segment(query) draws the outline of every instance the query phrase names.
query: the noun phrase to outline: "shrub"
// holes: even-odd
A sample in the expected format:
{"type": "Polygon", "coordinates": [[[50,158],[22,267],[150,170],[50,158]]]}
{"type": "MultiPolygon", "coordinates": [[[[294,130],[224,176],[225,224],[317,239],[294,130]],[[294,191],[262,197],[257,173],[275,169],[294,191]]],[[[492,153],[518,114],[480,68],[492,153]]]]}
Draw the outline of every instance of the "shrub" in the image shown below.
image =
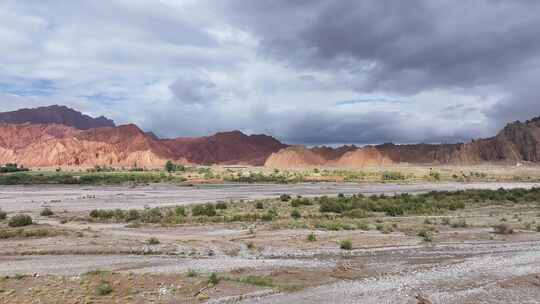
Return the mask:
{"type": "Polygon", "coordinates": [[[540,232],[540,225],[537,225],[536,227],[536,231],[539,232],[540,232]]]}
{"type": "Polygon", "coordinates": [[[7,217],[7,213],[1,210],[0,211],[0,220],[5,220],[7,217]]]}
{"type": "Polygon", "coordinates": [[[302,217],[301,213],[296,209],[294,209],[291,213],[291,217],[295,218],[293,219],[298,219],[302,217]]]}
{"type": "Polygon", "coordinates": [[[422,238],[424,242],[432,242],[432,236],[431,232],[426,230],[421,230],[423,231],[418,232],[418,236],[422,238]]]}
{"type": "Polygon", "coordinates": [[[146,223],[158,223],[162,220],[163,216],[160,209],[156,207],[157,208],[145,209],[141,216],[141,220],[146,223]]]}
{"type": "Polygon", "coordinates": [[[198,275],[197,271],[192,269],[188,270],[188,271],[186,275],[188,276],[186,277],[197,277],[198,275]]]}
{"type": "Polygon", "coordinates": [[[215,207],[216,209],[223,210],[227,209],[228,207],[226,202],[221,201],[217,203],[215,207]]]}
{"type": "Polygon", "coordinates": [[[261,220],[268,222],[268,221],[272,221],[276,215],[272,212],[269,211],[265,213],[261,216],[261,220]]]}
{"type": "Polygon", "coordinates": [[[42,216],[46,216],[46,217],[54,215],[54,213],[51,209],[47,208],[46,208],[42,210],[40,214],[42,216]]]}
{"type": "Polygon", "coordinates": [[[174,165],[172,161],[167,161],[165,165],[165,170],[170,173],[174,172],[176,170],[176,166],[174,165]]]}
{"type": "Polygon", "coordinates": [[[184,207],[176,207],[175,209],[175,213],[178,217],[179,216],[185,217],[186,215],[186,211],[184,207]]]}
{"type": "Polygon", "coordinates": [[[291,200],[291,196],[287,194],[283,194],[280,196],[280,200],[283,202],[289,202],[287,201],[291,200]]]}
{"type": "Polygon", "coordinates": [[[307,236],[307,240],[310,242],[315,242],[317,239],[316,235],[314,234],[316,233],[311,232],[313,233],[311,233],[307,236]]]}
{"type": "Polygon", "coordinates": [[[308,206],[312,205],[312,203],[308,198],[304,198],[298,197],[300,198],[296,198],[291,201],[291,205],[294,209],[295,208],[303,206],[308,206]]]}
{"type": "Polygon", "coordinates": [[[392,181],[401,180],[405,180],[406,177],[400,172],[393,172],[387,171],[382,173],[382,180],[385,181],[392,181]]]}
{"type": "Polygon", "coordinates": [[[30,216],[26,215],[14,215],[9,221],[8,225],[11,227],[21,227],[31,225],[33,222],[32,218],[30,216]]]}
{"type": "Polygon", "coordinates": [[[128,222],[139,220],[141,216],[138,210],[129,210],[127,213],[126,217],[125,215],[125,220],[128,222]]]}
{"type": "Polygon", "coordinates": [[[467,228],[468,226],[468,225],[465,220],[461,220],[456,222],[455,222],[451,224],[451,227],[454,228],[467,228]]]}
{"type": "Polygon", "coordinates": [[[499,234],[507,235],[508,234],[513,234],[514,232],[513,228],[509,225],[505,223],[503,223],[493,226],[494,232],[494,233],[499,234]]]}
{"type": "Polygon", "coordinates": [[[264,205],[263,202],[259,201],[256,203],[256,209],[264,209],[264,205]]]}
{"type": "Polygon", "coordinates": [[[220,279],[216,273],[212,273],[209,278],[208,282],[209,284],[214,286],[218,284],[220,281],[220,279]]]}
{"type": "Polygon", "coordinates": [[[156,237],[152,237],[150,238],[145,242],[150,245],[155,245],[160,244],[159,238],[158,240],[156,237]]]}
{"type": "Polygon", "coordinates": [[[450,223],[450,218],[446,217],[445,217],[443,218],[442,219],[442,224],[448,226],[449,226],[451,222],[450,223]]]}
{"type": "Polygon", "coordinates": [[[216,216],[217,212],[216,214],[215,206],[213,204],[207,203],[208,204],[201,205],[197,205],[192,208],[192,215],[195,216],[207,216],[211,217],[216,216]]]}
{"type": "Polygon", "coordinates": [[[345,216],[351,218],[365,218],[369,216],[369,214],[367,211],[360,209],[353,209],[342,214],[345,216]]]}
{"type": "Polygon", "coordinates": [[[333,212],[334,213],[341,213],[343,212],[345,208],[343,204],[336,200],[328,199],[324,199],[324,196],[320,203],[319,211],[323,213],[333,212]]]}
{"type": "Polygon", "coordinates": [[[352,250],[352,241],[350,240],[342,240],[340,243],[340,248],[343,250],[352,250]]]}
{"type": "Polygon", "coordinates": [[[113,291],[112,287],[111,286],[108,282],[104,281],[103,281],[97,286],[96,290],[98,295],[103,296],[111,294],[113,291]]]}

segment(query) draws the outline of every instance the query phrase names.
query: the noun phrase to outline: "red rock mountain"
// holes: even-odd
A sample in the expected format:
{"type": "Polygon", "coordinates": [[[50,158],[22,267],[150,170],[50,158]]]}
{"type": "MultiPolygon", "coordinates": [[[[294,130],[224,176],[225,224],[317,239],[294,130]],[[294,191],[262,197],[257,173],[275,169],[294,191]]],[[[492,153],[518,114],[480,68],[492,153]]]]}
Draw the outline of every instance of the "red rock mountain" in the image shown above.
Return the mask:
{"type": "Polygon", "coordinates": [[[288,146],[269,136],[263,135],[246,135],[239,131],[218,133],[212,136],[189,138],[160,139],[152,133],[146,133],[133,124],[116,126],[106,118],[92,118],[68,108],[59,106],[54,106],[36,109],[28,109],[0,114],[0,119],[9,123],[0,123],[0,163],[16,163],[29,167],[73,166],[89,167],[99,165],[134,167],[162,167],[167,160],[185,164],[222,164],[265,165],[279,168],[321,166],[360,168],[366,166],[376,166],[397,163],[442,164],[476,164],[484,162],[540,162],[540,117],[524,122],[516,122],[509,124],[494,137],[476,140],[465,144],[450,144],[432,145],[428,144],[402,145],[387,144],[367,147],[345,146],[339,148],[323,147],[307,148],[299,146],[288,146]],[[110,126],[96,127],[89,127],[93,124],[105,124],[110,126]]]}
{"type": "Polygon", "coordinates": [[[518,162],[540,162],[540,117],[524,122],[516,122],[509,124],[494,137],[485,139],[474,140],[469,143],[447,144],[423,144],[403,145],[387,144],[358,148],[354,146],[345,146],[337,148],[324,147],[284,149],[271,155],[265,164],[270,167],[287,168],[285,167],[321,166],[359,168],[367,166],[389,165],[395,163],[430,164],[478,164],[488,162],[514,164],[518,162]]]}
{"type": "Polygon", "coordinates": [[[239,131],[217,133],[213,136],[193,138],[186,138],[166,139],[161,141],[173,152],[176,158],[185,158],[189,163],[204,164],[233,164],[262,165],[272,152],[276,152],[288,146],[283,144],[274,138],[266,135],[246,135],[239,131]]]}
{"type": "Polygon", "coordinates": [[[4,123],[17,124],[27,123],[36,124],[47,124],[51,123],[67,125],[82,130],[101,127],[114,127],[115,125],[113,121],[102,116],[97,118],[93,118],[67,107],[63,106],[53,105],[54,106],[40,107],[32,109],[21,109],[16,111],[0,113],[0,122],[4,123]]]}

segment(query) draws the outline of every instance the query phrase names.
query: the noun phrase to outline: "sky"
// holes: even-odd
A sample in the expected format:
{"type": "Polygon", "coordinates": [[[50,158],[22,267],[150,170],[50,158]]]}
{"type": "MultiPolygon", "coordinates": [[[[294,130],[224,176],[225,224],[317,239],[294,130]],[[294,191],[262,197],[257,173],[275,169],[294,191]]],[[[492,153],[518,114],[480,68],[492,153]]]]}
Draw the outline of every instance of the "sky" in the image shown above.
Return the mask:
{"type": "Polygon", "coordinates": [[[119,124],[134,123],[163,137],[200,136],[222,131],[239,130],[249,134],[269,134],[287,143],[313,145],[438,142],[466,142],[474,138],[492,136],[508,122],[540,116],[540,0],[477,0],[471,1],[433,0],[168,0],[42,1],[0,0],[0,111],[56,104],[67,105],[88,114],[112,118],[119,124]]]}

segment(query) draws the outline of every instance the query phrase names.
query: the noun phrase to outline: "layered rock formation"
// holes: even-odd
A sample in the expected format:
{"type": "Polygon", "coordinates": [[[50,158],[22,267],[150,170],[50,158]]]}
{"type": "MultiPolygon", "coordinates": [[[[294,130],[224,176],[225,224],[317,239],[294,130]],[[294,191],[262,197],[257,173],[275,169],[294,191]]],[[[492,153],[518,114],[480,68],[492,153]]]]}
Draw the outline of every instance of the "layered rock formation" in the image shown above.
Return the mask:
{"type": "Polygon", "coordinates": [[[133,124],[114,127],[106,127],[81,130],[64,125],[54,124],[10,124],[0,123],[0,163],[15,163],[28,167],[92,167],[97,165],[119,167],[161,167],[169,160],[184,164],[202,164],[206,165],[219,164],[230,164],[263,165],[269,155],[287,146],[271,137],[263,135],[254,135],[248,136],[238,131],[217,134],[213,136],[194,138],[160,139],[151,133],[146,133],[133,124]]]}
{"type": "Polygon", "coordinates": [[[4,123],[17,124],[29,123],[34,124],[60,124],[69,126],[83,130],[102,127],[114,127],[115,125],[113,121],[102,116],[95,118],[83,114],[70,108],[63,106],[53,105],[53,106],[33,108],[34,109],[21,109],[16,111],[0,113],[0,122],[4,123]]]}

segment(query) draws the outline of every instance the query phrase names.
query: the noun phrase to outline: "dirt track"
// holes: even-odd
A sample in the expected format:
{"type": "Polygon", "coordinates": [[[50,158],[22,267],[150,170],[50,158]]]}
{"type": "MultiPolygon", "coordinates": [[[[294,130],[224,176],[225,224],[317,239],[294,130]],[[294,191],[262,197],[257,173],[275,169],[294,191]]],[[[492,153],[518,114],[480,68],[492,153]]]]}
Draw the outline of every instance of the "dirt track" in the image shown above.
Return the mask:
{"type": "Polygon", "coordinates": [[[198,186],[191,187],[168,185],[159,185],[143,186],[134,188],[122,186],[111,187],[97,186],[0,186],[0,208],[9,212],[35,212],[46,206],[59,210],[78,211],[88,211],[94,209],[124,209],[128,208],[139,209],[146,207],[177,205],[235,199],[250,199],[274,197],[284,193],[307,196],[320,195],[335,195],[340,192],[346,194],[360,193],[369,194],[389,194],[405,192],[413,193],[437,190],[454,190],[474,188],[486,189],[509,188],[521,188],[540,187],[540,183],[439,183],[401,184],[364,184],[342,183],[315,183],[307,184],[277,185],[273,184],[233,184],[198,186]]]}

